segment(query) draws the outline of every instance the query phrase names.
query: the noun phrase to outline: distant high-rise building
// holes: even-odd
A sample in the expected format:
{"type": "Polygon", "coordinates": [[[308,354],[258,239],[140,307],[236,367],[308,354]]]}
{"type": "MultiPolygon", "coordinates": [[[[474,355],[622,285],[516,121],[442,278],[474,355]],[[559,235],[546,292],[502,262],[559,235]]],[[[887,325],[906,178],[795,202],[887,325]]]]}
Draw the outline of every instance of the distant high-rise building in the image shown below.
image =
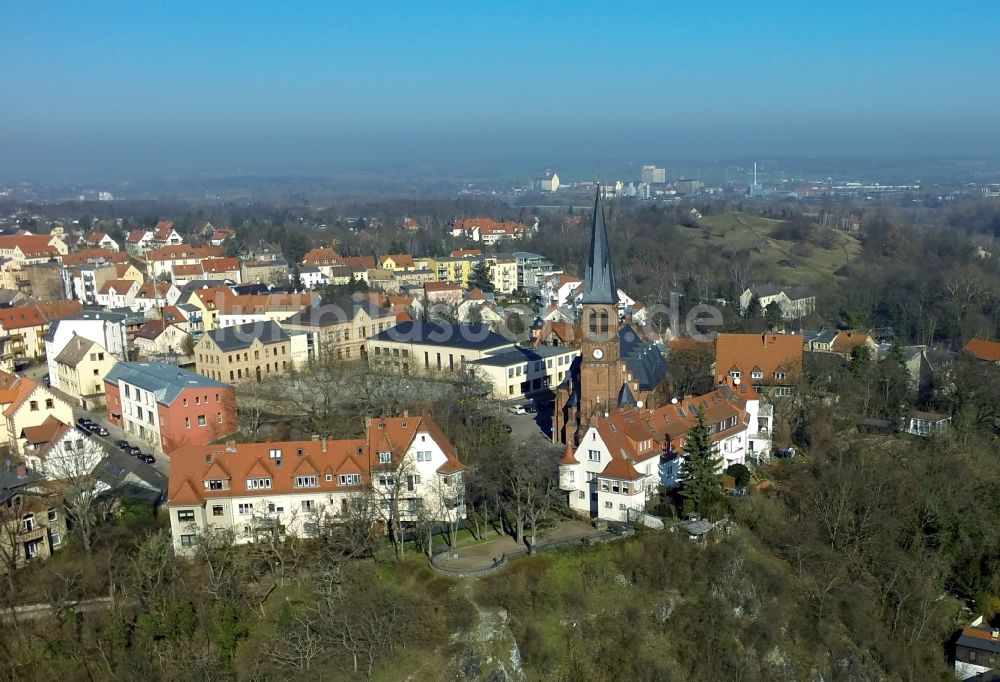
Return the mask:
{"type": "Polygon", "coordinates": [[[649,184],[661,184],[666,182],[666,172],[664,168],[659,168],[652,165],[643,165],[641,172],[641,182],[649,184]]]}

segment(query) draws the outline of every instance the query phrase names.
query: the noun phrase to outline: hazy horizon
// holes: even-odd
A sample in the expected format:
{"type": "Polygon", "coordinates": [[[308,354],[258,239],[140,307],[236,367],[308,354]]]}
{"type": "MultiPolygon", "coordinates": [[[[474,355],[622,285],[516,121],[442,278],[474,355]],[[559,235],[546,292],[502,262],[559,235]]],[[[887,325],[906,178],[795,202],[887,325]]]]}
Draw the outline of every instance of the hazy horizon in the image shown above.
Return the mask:
{"type": "Polygon", "coordinates": [[[555,3],[530,9],[436,4],[333,8],[324,4],[251,6],[220,1],[209,6],[31,3],[5,7],[0,13],[8,29],[0,54],[8,102],[0,111],[0,179],[76,180],[199,173],[334,168],[362,164],[439,162],[478,163],[592,158],[715,159],[753,156],[897,158],[1000,158],[1000,133],[995,122],[1000,93],[985,76],[1000,68],[992,27],[1000,25],[1000,5],[884,3],[875,8],[859,2],[803,9],[795,2],[725,8],[631,4],[627,13],[606,12],[600,4],[555,3]]]}

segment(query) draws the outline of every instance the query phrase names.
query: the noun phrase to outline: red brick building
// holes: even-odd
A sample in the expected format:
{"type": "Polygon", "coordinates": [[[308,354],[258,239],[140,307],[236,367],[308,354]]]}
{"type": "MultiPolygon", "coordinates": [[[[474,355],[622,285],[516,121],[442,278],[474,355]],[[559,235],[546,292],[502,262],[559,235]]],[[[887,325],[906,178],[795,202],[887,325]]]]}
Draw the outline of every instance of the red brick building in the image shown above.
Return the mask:
{"type": "Polygon", "coordinates": [[[201,446],[237,431],[235,387],[166,363],[146,362],[121,362],[108,373],[105,382],[109,421],[123,429],[128,438],[141,440],[167,453],[185,446],[201,446]]]}

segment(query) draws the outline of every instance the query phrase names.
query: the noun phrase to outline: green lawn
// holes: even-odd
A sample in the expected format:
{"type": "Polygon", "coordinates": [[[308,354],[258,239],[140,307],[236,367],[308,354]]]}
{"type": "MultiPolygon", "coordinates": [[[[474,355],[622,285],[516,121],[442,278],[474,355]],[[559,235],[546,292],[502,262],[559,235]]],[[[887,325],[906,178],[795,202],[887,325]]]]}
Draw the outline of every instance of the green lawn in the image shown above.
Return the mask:
{"type": "Polygon", "coordinates": [[[778,276],[787,283],[804,285],[829,283],[838,276],[833,273],[860,253],[862,245],[855,237],[839,231],[832,233],[836,246],[830,249],[811,246],[806,254],[796,251],[796,243],[773,238],[770,233],[782,221],[736,212],[728,213],[702,218],[697,228],[680,228],[680,235],[693,245],[710,248],[723,247],[733,250],[747,250],[754,254],[754,258],[773,263],[778,276]]]}

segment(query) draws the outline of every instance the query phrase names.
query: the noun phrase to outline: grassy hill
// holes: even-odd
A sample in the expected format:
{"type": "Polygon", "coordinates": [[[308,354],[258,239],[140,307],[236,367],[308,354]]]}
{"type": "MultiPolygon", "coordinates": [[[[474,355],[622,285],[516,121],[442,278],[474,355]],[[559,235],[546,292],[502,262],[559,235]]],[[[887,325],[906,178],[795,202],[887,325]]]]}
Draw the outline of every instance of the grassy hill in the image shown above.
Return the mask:
{"type": "Polygon", "coordinates": [[[860,253],[862,245],[854,236],[828,228],[816,227],[814,237],[821,244],[798,242],[778,238],[773,235],[783,225],[783,221],[760,217],[740,212],[729,212],[718,215],[706,216],[698,221],[698,228],[680,227],[680,235],[693,246],[711,249],[725,249],[732,252],[749,251],[754,264],[773,268],[771,280],[796,285],[829,284],[837,278],[836,271],[860,253]]]}

